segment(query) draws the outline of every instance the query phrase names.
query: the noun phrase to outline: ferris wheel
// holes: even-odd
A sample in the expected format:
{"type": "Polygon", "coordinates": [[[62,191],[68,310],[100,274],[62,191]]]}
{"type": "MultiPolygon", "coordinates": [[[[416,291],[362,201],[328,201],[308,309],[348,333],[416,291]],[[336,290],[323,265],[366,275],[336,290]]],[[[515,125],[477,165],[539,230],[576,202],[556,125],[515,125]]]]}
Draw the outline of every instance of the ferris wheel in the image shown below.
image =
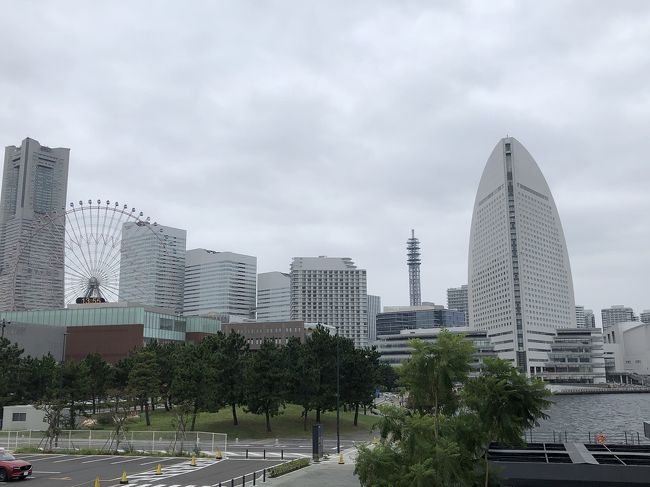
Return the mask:
{"type": "Polygon", "coordinates": [[[163,228],[135,208],[116,202],[89,199],[85,202],[70,203],[68,208],[43,215],[34,223],[30,236],[18,251],[14,273],[14,309],[31,309],[39,306],[25,296],[35,294],[44,301],[56,302],[60,307],[72,304],[115,302],[122,300],[144,303],[148,284],[142,275],[143,266],[152,265],[148,258],[147,250],[154,247],[158,255],[166,252],[166,238],[163,228]],[[120,290],[120,280],[127,276],[128,293],[120,290]],[[38,286],[39,292],[25,293],[26,281],[33,288],[38,286]],[[130,238],[123,239],[127,232],[130,238]],[[33,276],[40,276],[37,281],[33,276]]]}

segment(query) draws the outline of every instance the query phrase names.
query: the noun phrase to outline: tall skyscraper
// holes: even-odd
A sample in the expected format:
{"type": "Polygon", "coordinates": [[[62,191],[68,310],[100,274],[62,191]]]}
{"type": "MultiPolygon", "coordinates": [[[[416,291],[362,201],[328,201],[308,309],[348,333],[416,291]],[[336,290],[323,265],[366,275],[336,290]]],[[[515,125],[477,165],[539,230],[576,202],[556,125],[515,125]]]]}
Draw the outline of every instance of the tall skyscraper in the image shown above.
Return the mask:
{"type": "Polygon", "coordinates": [[[421,259],[419,239],[415,238],[413,228],[412,231],[412,235],[407,241],[407,262],[409,273],[409,284],[410,306],[418,306],[422,304],[421,297],[420,267],[421,263],[421,259]]]}
{"type": "Polygon", "coordinates": [[[128,222],[123,225],[122,232],[119,290],[119,300],[166,308],[178,314],[183,312],[184,283],[185,275],[186,231],[172,227],[142,223],[128,222]]]}
{"type": "Polygon", "coordinates": [[[623,322],[638,321],[638,316],[634,312],[632,308],[621,305],[614,305],[609,308],[601,310],[602,324],[603,328],[623,322]]]}
{"type": "Polygon", "coordinates": [[[0,308],[4,310],[19,310],[60,308],[64,307],[64,260],[65,218],[58,218],[44,231],[36,231],[40,219],[54,211],[65,212],[70,149],[64,148],[51,148],[40,145],[35,139],[25,138],[20,147],[6,146],[5,153],[2,192],[0,199],[0,308]]]}
{"type": "Polygon", "coordinates": [[[465,324],[469,326],[468,298],[468,285],[462,285],[457,288],[447,288],[447,308],[451,310],[457,310],[462,311],[465,315],[465,324]]]}
{"type": "Polygon", "coordinates": [[[255,317],[256,296],[257,262],[257,257],[230,252],[220,252],[203,249],[187,250],[186,257],[184,297],[184,315],[204,315],[208,314],[217,315],[224,321],[237,321],[243,319],[251,319],[255,317]]]}
{"type": "Polygon", "coordinates": [[[381,313],[381,300],[380,296],[372,295],[367,295],[368,317],[368,336],[369,344],[376,340],[376,319],[378,314],[381,313]]]}
{"type": "Polygon", "coordinates": [[[258,274],[257,279],[257,321],[267,322],[274,321],[288,321],[290,318],[290,274],[279,272],[267,272],[258,274]]]}
{"type": "Polygon", "coordinates": [[[499,336],[495,347],[500,357],[509,360],[522,370],[531,373],[541,373],[543,364],[547,361],[556,328],[575,327],[575,305],[572,278],[567,248],[559,215],[549,187],[537,164],[522,144],[513,138],[504,138],[497,144],[488,160],[481,178],[474,205],[469,249],[468,282],[468,300],[471,328],[487,330],[490,337],[499,336]]]}
{"type": "Polygon", "coordinates": [[[337,327],[341,336],[352,339],[356,347],[362,347],[368,345],[368,323],[366,270],[358,269],[350,258],[332,258],[322,257],[295,257],[291,265],[291,319],[337,327]]]}

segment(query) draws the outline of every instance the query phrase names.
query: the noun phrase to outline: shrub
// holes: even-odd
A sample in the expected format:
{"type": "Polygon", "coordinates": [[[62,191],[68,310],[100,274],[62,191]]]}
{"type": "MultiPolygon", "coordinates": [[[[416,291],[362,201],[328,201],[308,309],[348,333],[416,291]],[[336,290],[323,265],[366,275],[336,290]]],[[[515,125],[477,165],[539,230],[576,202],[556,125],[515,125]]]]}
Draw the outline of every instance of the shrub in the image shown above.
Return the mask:
{"type": "Polygon", "coordinates": [[[269,469],[269,476],[274,478],[305,467],[310,464],[310,460],[307,458],[303,458],[301,459],[293,460],[289,462],[273,467],[269,469]]]}

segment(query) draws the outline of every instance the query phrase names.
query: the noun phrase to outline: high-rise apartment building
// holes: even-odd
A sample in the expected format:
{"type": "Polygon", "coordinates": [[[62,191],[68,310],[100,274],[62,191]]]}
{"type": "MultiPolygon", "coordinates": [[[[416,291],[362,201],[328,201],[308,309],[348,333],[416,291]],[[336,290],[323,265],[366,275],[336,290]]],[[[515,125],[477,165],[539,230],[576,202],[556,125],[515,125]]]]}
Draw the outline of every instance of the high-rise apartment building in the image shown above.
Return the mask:
{"type": "Polygon", "coordinates": [[[586,327],[585,316],[585,310],[584,306],[580,305],[576,305],[575,308],[575,313],[576,327],[579,328],[584,328],[586,327]]]}
{"type": "Polygon", "coordinates": [[[644,323],[645,324],[650,324],[650,310],[645,310],[640,313],[640,321],[644,323]]]}
{"type": "Polygon", "coordinates": [[[257,279],[257,322],[281,322],[290,320],[290,274],[279,272],[267,272],[258,274],[257,279]]]}
{"type": "Polygon", "coordinates": [[[120,258],[119,300],[164,308],[180,315],[183,311],[184,283],[185,277],[186,230],[142,222],[128,222],[123,225],[120,258]]]}
{"type": "Polygon", "coordinates": [[[203,249],[193,249],[186,252],[184,295],[184,315],[218,315],[223,322],[243,320],[255,318],[256,296],[257,264],[257,257],[230,252],[220,252],[203,249]]]}
{"type": "Polygon", "coordinates": [[[584,314],[585,328],[595,328],[596,326],[595,320],[595,316],[592,309],[584,309],[584,314]]]}
{"type": "Polygon", "coordinates": [[[465,324],[469,326],[468,299],[468,285],[462,285],[457,288],[447,288],[447,308],[451,310],[457,310],[462,311],[465,315],[465,324]]]}
{"type": "Polygon", "coordinates": [[[493,339],[499,356],[531,374],[541,373],[544,363],[548,361],[555,329],[575,327],[575,305],[572,278],[567,248],[559,215],[549,187],[541,171],[532,157],[519,141],[508,137],[499,141],[489,158],[481,178],[474,205],[469,249],[468,300],[471,327],[488,331],[488,335],[493,339]]]}
{"type": "Polygon", "coordinates": [[[368,319],[368,336],[369,344],[376,340],[376,319],[378,314],[381,313],[381,300],[380,296],[372,295],[367,295],[368,319]]]}
{"type": "Polygon", "coordinates": [[[614,305],[609,308],[601,310],[602,325],[603,329],[608,326],[614,325],[618,323],[636,321],[638,321],[638,316],[634,312],[632,308],[621,305],[614,305]]]}
{"type": "Polygon", "coordinates": [[[295,257],[291,265],[291,319],[337,327],[340,335],[352,340],[357,348],[368,345],[367,277],[366,270],[358,269],[350,258],[308,257],[295,257]]]}
{"type": "Polygon", "coordinates": [[[36,231],[40,219],[54,211],[65,212],[70,149],[64,148],[51,148],[41,145],[34,139],[26,138],[19,147],[9,145],[5,150],[4,168],[0,204],[0,310],[21,310],[59,308],[64,306],[65,269],[64,264],[65,218],[57,218],[48,226],[47,231],[36,231]]]}

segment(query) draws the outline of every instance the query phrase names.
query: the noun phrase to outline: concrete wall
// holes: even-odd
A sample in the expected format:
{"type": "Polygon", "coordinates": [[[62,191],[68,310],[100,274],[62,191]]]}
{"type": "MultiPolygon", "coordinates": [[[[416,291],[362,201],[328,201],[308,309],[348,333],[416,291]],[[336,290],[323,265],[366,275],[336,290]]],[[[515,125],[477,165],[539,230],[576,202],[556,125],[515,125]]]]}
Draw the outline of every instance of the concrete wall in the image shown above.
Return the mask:
{"type": "Polygon", "coordinates": [[[44,411],[37,409],[30,405],[18,405],[14,406],[5,406],[3,409],[3,414],[2,431],[17,431],[32,430],[43,431],[47,429],[47,425],[44,419],[44,411]],[[14,421],[15,417],[23,414],[25,415],[25,421],[14,421]]]}
{"type": "Polygon", "coordinates": [[[144,328],[142,324],[134,324],[132,325],[81,326],[68,327],[65,354],[66,360],[83,360],[89,353],[98,352],[108,363],[115,363],[124,358],[134,349],[142,347],[144,343],[143,332],[144,328]]]}

